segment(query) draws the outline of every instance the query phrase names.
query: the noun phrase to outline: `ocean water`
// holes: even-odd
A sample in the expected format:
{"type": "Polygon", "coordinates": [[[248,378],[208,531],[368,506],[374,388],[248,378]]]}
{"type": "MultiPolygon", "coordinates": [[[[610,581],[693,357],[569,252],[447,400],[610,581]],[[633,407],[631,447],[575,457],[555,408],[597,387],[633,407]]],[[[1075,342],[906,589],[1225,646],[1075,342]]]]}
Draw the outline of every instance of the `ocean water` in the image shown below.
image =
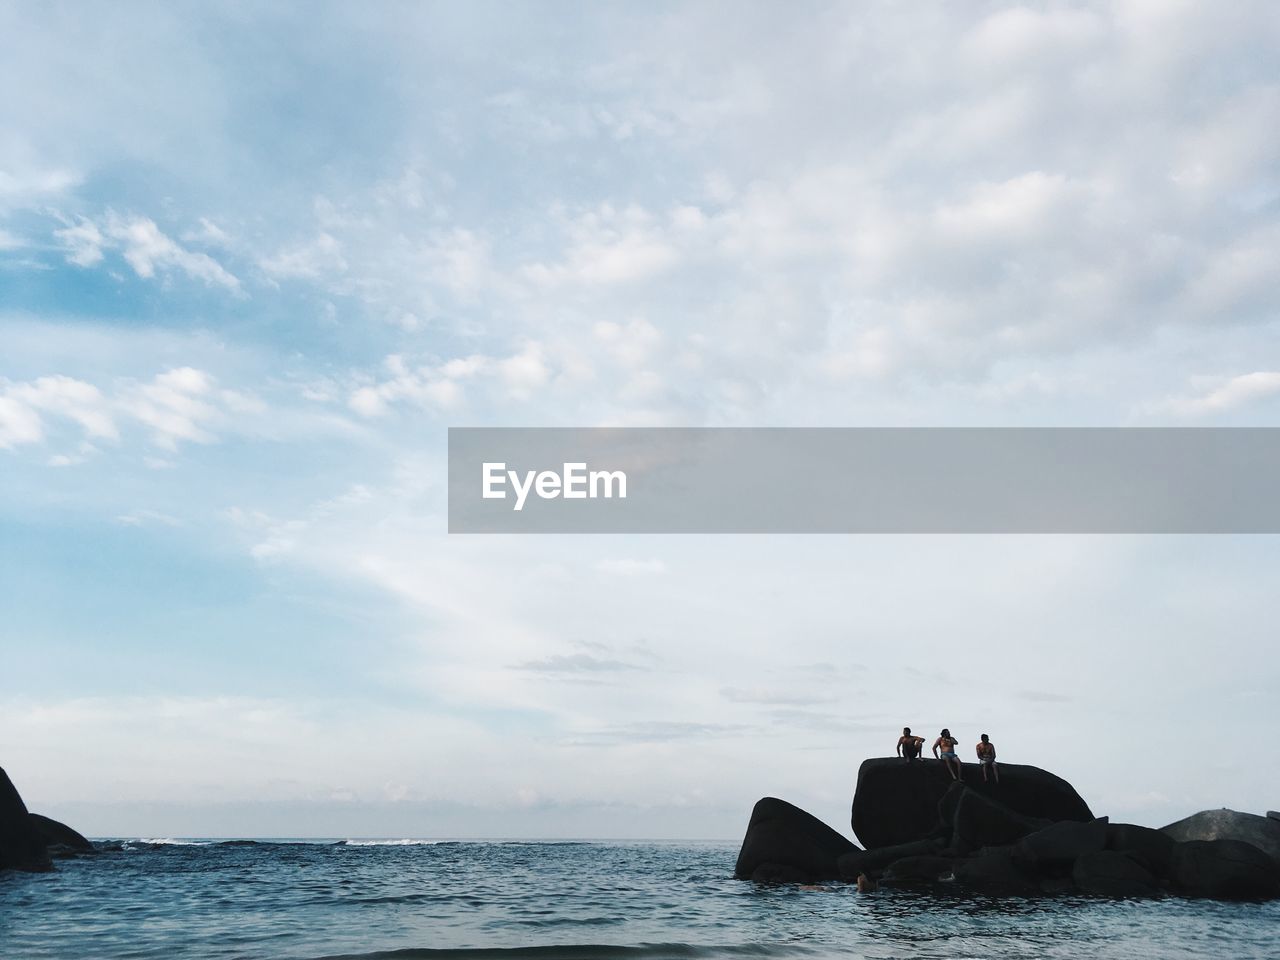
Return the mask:
{"type": "Polygon", "coordinates": [[[885,892],[864,895],[843,884],[817,890],[759,886],[731,879],[736,844],[680,842],[481,842],[461,841],[231,842],[125,841],[97,856],[61,861],[56,872],[42,875],[0,874],[0,958],[88,958],[378,958],[441,960],[593,958],[1058,958],[1274,958],[1280,955],[1280,904],[1229,904],[1169,899],[1149,903],[1073,898],[1027,900],[885,892]]]}

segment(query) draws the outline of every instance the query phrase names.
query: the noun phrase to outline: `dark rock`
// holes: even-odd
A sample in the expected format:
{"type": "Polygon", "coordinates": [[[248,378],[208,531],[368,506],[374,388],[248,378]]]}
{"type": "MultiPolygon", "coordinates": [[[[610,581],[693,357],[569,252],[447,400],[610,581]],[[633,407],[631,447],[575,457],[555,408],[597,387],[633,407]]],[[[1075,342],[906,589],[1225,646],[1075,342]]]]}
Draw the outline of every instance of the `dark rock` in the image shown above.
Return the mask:
{"type": "Polygon", "coordinates": [[[934,855],[917,855],[896,860],[889,864],[884,873],[884,881],[934,881],[953,872],[955,861],[951,858],[934,855]]]}
{"type": "Polygon", "coordinates": [[[993,892],[1026,894],[1038,892],[1039,888],[1035,880],[1018,865],[1009,853],[997,853],[991,855],[956,861],[953,868],[955,880],[964,884],[993,892]]]}
{"type": "Polygon", "coordinates": [[[968,790],[962,782],[953,782],[943,795],[937,805],[937,816],[938,824],[934,834],[942,837],[949,845],[954,841],[953,832],[955,816],[961,799],[968,790]]]}
{"type": "Polygon", "coordinates": [[[1014,844],[1005,844],[1003,845],[990,845],[979,848],[976,853],[970,854],[972,856],[981,857],[983,856],[1012,854],[1014,848],[1014,844]]]}
{"type": "Polygon", "coordinates": [[[762,863],[754,869],[749,878],[752,882],[763,883],[806,883],[811,880],[804,871],[792,866],[772,863],[762,863]]]}
{"type": "Polygon", "coordinates": [[[28,812],[18,792],[4,770],[0,768],[0,870],[11,869],[30,871],[42,871],[51,869],[51,863],[44,839],[32,826],[28,812]]]}
{"type": "MultiPolygon", "coordinates": [[[[871,758],[861,764],[852,809],[852,827],[860,842],[869,848],[894,845],[928,837],[940,829],[939,805],[954,782],[940,761],[931,760],[907,762],[899,758],[871,758]]],[[[984,782],[976,764],[965,764],[965,785],[971,790],[996,800],[1019,814],[1048,821],[1075,820],[1084,821],[1093,820],[1093,814],[1071,785],[1053,774],[1033,766],[1000,764],[1000,783],[984,782]]]]}
{"type": "Polygon", "coordinates": [[[69,826],[42,815],[31,813],[27,815],[31,827],[44,841],[47,847],[60,847],[76,853],[93,853],[97,850],[90,841],[69,826]]]}
{"type": "Polygon", "coordinates": [[[838,863],[841,878],[854,881],[860,873],[874,874],[895,861],[914,856],[933,856],[939,853],[941,841],[937,839],[927,839],[908,843],[879,848],[869,851],[854,850],[841,856],[838,863]]]}
{"type": "Polygon", "coordinates": [[[1266,815],[1269,819],[1280,820],[1280,811],[1267,811],[1266,815]]]}
{"type": "Polygon", "coordinates": [[[961,794],[955,808],[951,836],[952,849],[958,853],[989,846],[1010,844],[1046,825],[1046,821],[1022,815],[987,795],[966,788],[961,794]]]}
{"type": "Polygon", "coordinates": [[[1178,892],[1188,896],[1228,900],[1256,900],[1280,897],[1280,868],[1273,859],[1253,845],[1239,840],[1217,839],[1204,841],[1190,841],[1178,843],[1175,848],[1172,866],[1174,884],[1178,892]]]}
{"type": "Polygon", "coordinates": [[[766,797],[757,802],[753,810],[735,869],[735,876],[741,879],[751,879],[758,868],[766,864],[789,869],[801,875],[799,882],[811,882],[838,878],[840,874],[837,862],[842,855],[859,850],[853,843],[810,814],[791,804],[776,798],[766,797]]]}
{"type": "Polygon", "coordinates": [[[1106,846],[1108,822],[1106,817],[1086,823],[1068,821],[1055,823],[1027,835],[1018,841],[1013,852],[1014,859],[1026,865],[1042,869],[1064,866],[1087,854],[1102,851],[1106,846]]]}
{"type": "Polygon", "coordinates": [[[1075,885],[1084,892],[1106,897],[1155,897],[1159,892],[1155,878],[1150,872],[1128,855],[1111,850],[1105,849],[1084,854],[1075,860],[1072,876],[1075,885]]]}
{"type": "Polygon", "coordinates": [[[1062,896],[1077,893],[1077,886],[1070,876],[1046,876],[1039,879],[1039,891],[1046,896],[1062,896]]]}
{"type": "Polygon", "coordinates": [[[1109,823],[1106,829],[1106,850],[1127,853],[1157,877],[1169,877],[1175,841],[1162,831],[1133,824],[1109,823]]]}
{"type": "Polygon", "coordinates": [[[1280,863],[1280,821],[1253,814],[1239,812],[1225,809],[1203,811],[1164,827],[1161,831],[1177,842],[1226,839],[1246,842],[1261,850],[1280,863]]]}

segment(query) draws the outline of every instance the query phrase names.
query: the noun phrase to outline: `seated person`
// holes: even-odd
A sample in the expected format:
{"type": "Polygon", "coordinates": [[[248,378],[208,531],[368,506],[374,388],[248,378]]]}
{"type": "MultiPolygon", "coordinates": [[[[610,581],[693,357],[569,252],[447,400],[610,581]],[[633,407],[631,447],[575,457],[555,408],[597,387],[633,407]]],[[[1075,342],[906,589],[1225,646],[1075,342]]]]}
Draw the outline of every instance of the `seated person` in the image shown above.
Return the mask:
{"type": "Polygon", "coordinates": [[[993,743],[991,743],[987,734],[983,733],[979,742],[976,746],[976,751],[982,771],[984,782],[988,780],[988,771],[990,770],[995,782],[999,782],[998,768],[995,762],[996,758],[996,750],[993,743]]]}
{"type": "Polygon", "coordinates": [[[954,780],[962,781],[962,765],[955,751],[958,741],[951,736],[949,729],[944,728],[932,747],[935,757],[941,759],[954,780]]]}
{"type": "Polygon", "coordinates": [[[909,761],[920,758],[922,750],[924,738],[913,736],[909,727],[903,727],[903,733],[897,743],[897,754],[909,761]]]}

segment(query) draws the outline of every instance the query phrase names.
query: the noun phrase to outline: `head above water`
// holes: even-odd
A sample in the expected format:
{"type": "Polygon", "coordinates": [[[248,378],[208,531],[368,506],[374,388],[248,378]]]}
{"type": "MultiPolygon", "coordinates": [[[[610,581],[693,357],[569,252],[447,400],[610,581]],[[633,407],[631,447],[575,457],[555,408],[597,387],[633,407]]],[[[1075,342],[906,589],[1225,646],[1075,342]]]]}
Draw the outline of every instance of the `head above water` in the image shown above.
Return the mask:
{"type": "Polygon", "coordinates": [[[983,743],[989,742],[988,734],[982,733],[980,738],[983,743]]]}
{"type": "Polygon", "coordinates": [[[951,734],[948,728],[943,728],[941,732],[941,736],[945,738],[950,738],[951,734]]]}

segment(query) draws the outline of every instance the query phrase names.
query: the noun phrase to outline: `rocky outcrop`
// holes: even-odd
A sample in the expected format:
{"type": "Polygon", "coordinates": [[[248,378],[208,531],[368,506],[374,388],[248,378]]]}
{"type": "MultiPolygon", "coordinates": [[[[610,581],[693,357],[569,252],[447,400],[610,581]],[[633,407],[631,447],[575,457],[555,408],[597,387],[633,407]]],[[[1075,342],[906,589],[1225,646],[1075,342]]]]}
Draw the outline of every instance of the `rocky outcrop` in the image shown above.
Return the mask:
{"type": "Polygon", "coordinates": [[[935,838],[881,848],[871,851],[854,850],[841,856],[838,861],[839,874],[842,879],[855,880],[862,873],[877,873],[887,866],[905,858],[938,854],[942,847],[942,842],[935,838]]]}
{"type": "Polygon", "coordinates": [[[1176,845],[1172,865],[1172,878],[1178,891],[1187,896],[1231,900],[1260,900],[1280,897],[1280,868],[1270,856],[1249,843],[1230,839],[1185,841],[1176,845]]]}
{"type": "Polygon", "coordinates": [[[882,882],[906,884],[923,881],[928,882],[936,881],[952,873],[955,866],[954,858],[936,855],[915,855],[893,861],[885,870],[882,882]]]}
{"type": "Polygon", "coordinates": [[[1024,816],[991,797],[966,788],[962,787],[947,795],[939,805],[939,813],[942,818],[940,830],[949,840],[952,852],[961,855],[986,847],[1008,845],[1033,832],[1049,825],[1049,820],[1024,816]]]}
{"type": "Polygon", "coordinates": [[[1100,896],[1118,898],[1148,898],[1157,896],[1160,892],[1158,882],[1152,872],[1128,854],[1104,849],[1084,854],[1074,861],[1071,877],[1074,886],[1083,892],[1100,896]]]}
{"type": "Polygon", "coordinates": [[[41,871],[51,869],[51,863],[45,840],[32,825],[27,809],[20,795],[4,770],[0,768],[0,870],[11,869],[30,871],[41,871]]]}
{"type": "Polygon", "coordinates": [[[1027,894],[1039,890],[1036,878],[1017,863],[1008,850],[993,850],[979,856],[958,860],[953,869],[955,881],[987,892],[1013,894],[1027,894]]]}
{"type": "MultiPolygon", "coordinates": [[[[933,760],[906,761],[896,757],[868,759],[860,766],[852,809],[851,825],[858,840],[869,849],[927,838],[946,826],[939,814],[939,805],[954,783],[942,762],[933,760]]],[[[1095,818],[1085,802],[1067,781],[1035,766],[1000,764],[1000,783],[985,783],[976,764],[964,764],[964,787],[980,796],[990,797],[1017,814],[1045,822],[1070,820],[1089,821],[1095,818]]]]}
{"type": "Polygon", "coordinates": [[[1280,821],[1226,810],[1204,812],[1160,830],[1096,818],[1068,782],[1035,767],[1001,766],[1001,783],[984,784],[978,776],[956,784],[940,764],[888,758],[863,762],[853,805],[853,826],[868,849],[862,851],[808,813],[769,797],[756,804],[735,875],[762,881],[803,883],[841,878],[869,891],[877,884],[918,888],[938,883],[950,895],[965,889],[1010,896],[1088,895],[1121,898],[1148,898],[1168,895],[1247,900],[1280,898],[1280,864],[1270,851],[1280,849],[1280,821]]]}
{"type": "Polygon", "coordinates": [[[1233,840],[1245,842],[1263,851],[1280,863],[1280,820],[1223,808],[1199,812],[1162,828],[1162,832],[1177,842],[1218,840],[1233,840]]]}
{"type": "Polygon", "coordinates": [[[61,855],[85,853],[93,853],[97,850],[88,839],[67,825],[39,814],[29,813],[28,817],[31,828],[43,839],[50,853],[54,855],[61,855]]]}
{"type": "Polygon", "coordinates": [[[1169,876],[1172,859],[1176,842],[1162,831],[1133,824],[1109,823],[1107,827],[1106,850],[1124,853],[1141,864],[1155,876],[1169,876]]]}
{"type": "Polygon", "coordinates": [[[45,871],[52,869],[52,855],[59,856],[96,852],[93,844],[75,830],[50,818],[28,812],[25,803],[5,771],[0,768],[0,870],[45,871]]]}
{"type": "Polygon", "coordinates": [[[1039,871],[1046,872],[1073,864],[1081,857],[1101,851],[1106,847],[1108,821],[1106,817],[1086,823],[1067,821],[1056,823],[1024,836],[1014,847],[1013,856],[1019,862],[1039,871]]]}
{"type": "Polygon", "coordinates": [[[818,882],[840,878],[838,862],[843,855],[858,851],[857,846],[827,825],[802,809],[777,798],[767,797],[757,802],[753,810],[735,869],[735,876],[741,879],[778,882],[818,882]]]}

